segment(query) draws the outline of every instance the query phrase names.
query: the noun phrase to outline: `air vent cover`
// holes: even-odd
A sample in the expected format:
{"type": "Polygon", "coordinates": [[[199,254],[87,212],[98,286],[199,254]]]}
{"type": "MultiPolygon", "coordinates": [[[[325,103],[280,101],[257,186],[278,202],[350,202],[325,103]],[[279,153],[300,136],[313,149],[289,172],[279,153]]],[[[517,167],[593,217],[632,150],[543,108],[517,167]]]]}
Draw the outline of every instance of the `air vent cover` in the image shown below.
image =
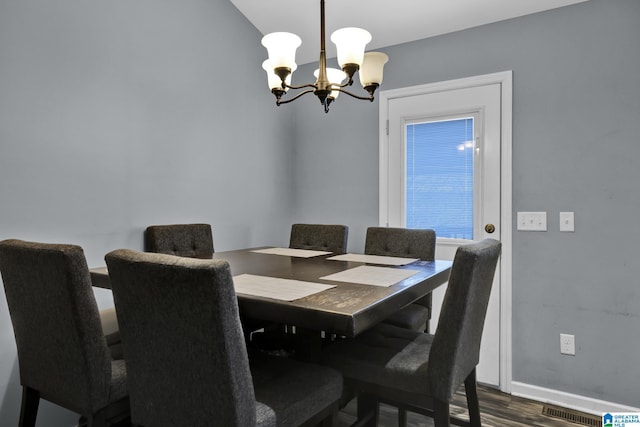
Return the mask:
{"type": "Polygon", "coordinates": [[[565,420],[574,423],[586,426],[602,427],[602,421],[601,417],[556,406],[544,404],[542,414],[548,416],[565,420]]]}

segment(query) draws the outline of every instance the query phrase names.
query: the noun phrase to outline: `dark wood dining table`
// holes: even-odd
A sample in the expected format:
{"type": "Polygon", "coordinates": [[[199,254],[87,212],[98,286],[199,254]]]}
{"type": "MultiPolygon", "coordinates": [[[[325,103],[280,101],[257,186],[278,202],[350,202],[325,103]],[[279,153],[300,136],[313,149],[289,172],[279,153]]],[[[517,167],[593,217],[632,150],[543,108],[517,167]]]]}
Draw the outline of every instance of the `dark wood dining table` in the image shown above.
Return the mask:
{"type": "MultiPolygon", "coordinates": [[[[362,262],[329,260],[334,254],[304,258],[255,252],[256,248],[213,253],[213,259],[228,260],[233,275],[248,274],[334,285],[336,286],[315,294],[291,301],[287,301],[238,293],[237,297],[241,314],[257,319],[292,325],[312,331],[323,331],[346,337],[354,337],[387,317],[399,309],[411,303],[447,282],[452,262],[443,260],[427,261],[421,260],[394,268],[415,270],[415,274],[388,287],[327,280],[322,277],[364,265],[371,265],[362,262]]],[[[97,287],[110,288],[108,273],[106,267],[90,269],[93,285],[97,287]]]]}

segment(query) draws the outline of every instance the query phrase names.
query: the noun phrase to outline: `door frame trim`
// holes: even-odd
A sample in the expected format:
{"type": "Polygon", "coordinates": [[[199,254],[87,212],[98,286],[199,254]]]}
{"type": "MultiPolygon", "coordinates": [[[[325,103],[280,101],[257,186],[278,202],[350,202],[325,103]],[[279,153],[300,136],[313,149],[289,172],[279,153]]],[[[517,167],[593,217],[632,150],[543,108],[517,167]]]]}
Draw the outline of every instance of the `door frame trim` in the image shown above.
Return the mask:
{"type": "Polygon", "coordinates": [[[500,224],[502,248],[500,267],[501,288],[500,293],[500,365],[499,386],[501,391],[510,393],[512,380],[512,178],[512,120],[513,72],[511,70],[489,74],[383,91],[379,92],[379,195],[379,222],[381,226],[388,226],[388,166],[387,162],[389,146],[388,139],[388,103],[392,99],[494,84],[499,84],[501,88],[501,155],[500,224]]]}

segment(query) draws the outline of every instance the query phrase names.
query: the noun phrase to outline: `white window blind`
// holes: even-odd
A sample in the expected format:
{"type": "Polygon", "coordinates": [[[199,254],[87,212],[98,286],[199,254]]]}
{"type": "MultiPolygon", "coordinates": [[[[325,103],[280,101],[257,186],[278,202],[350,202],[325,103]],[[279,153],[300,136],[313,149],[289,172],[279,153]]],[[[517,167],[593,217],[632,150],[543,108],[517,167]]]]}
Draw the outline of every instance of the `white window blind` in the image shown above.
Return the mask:
{"type": "Polygon", "coordinates": [[[438,237],[473,239],[474,137],[474,117],[465,117],[447,120],[407,124],[405,129],[406,153],[406,228],[427,228],[434,229],[438,237]]]}

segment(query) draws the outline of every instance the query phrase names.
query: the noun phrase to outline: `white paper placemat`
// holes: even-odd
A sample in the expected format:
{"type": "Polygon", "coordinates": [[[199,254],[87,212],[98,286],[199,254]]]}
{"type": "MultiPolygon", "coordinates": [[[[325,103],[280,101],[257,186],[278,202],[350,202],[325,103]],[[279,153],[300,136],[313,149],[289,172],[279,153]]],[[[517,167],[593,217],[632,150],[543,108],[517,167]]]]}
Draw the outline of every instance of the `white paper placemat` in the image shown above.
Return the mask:
{"type": "Polygon", "coordinates": [[[287,301],[291,301],[305,297],[335,287],[335,285],[331,285],[295,280],[248,274],[242,274],[233,277],[235,291],[238,293],[287,301]]]}
{"type": "Polygon", "coordinates": [[[306,258],[309,258],[317,256],[330,254],[333,252],[310,250],[299,249],[272,247],[274,248],[269,248],[254,250],[252,252],[268,254],[282,255],[287,256],[306,258]]]}
{"type": "Polygon", "coordinates": [[[406,265],[414,262],[420,260],[415,258],[409,258],[385,256],[359,254],[347,253],[348,254],[338,255],[326,259],[332,260],[343,261],[350,261],[384,265],[390,265],[397,266],[406,265]]]}
{"type": "Polygon", "coordinates": [[[388,267],[366,266],[360,266],[322,277],[320,279],[377,286],[387,287],[391,286],[419,272],[417,270],[397,269],[388,267]]]}

